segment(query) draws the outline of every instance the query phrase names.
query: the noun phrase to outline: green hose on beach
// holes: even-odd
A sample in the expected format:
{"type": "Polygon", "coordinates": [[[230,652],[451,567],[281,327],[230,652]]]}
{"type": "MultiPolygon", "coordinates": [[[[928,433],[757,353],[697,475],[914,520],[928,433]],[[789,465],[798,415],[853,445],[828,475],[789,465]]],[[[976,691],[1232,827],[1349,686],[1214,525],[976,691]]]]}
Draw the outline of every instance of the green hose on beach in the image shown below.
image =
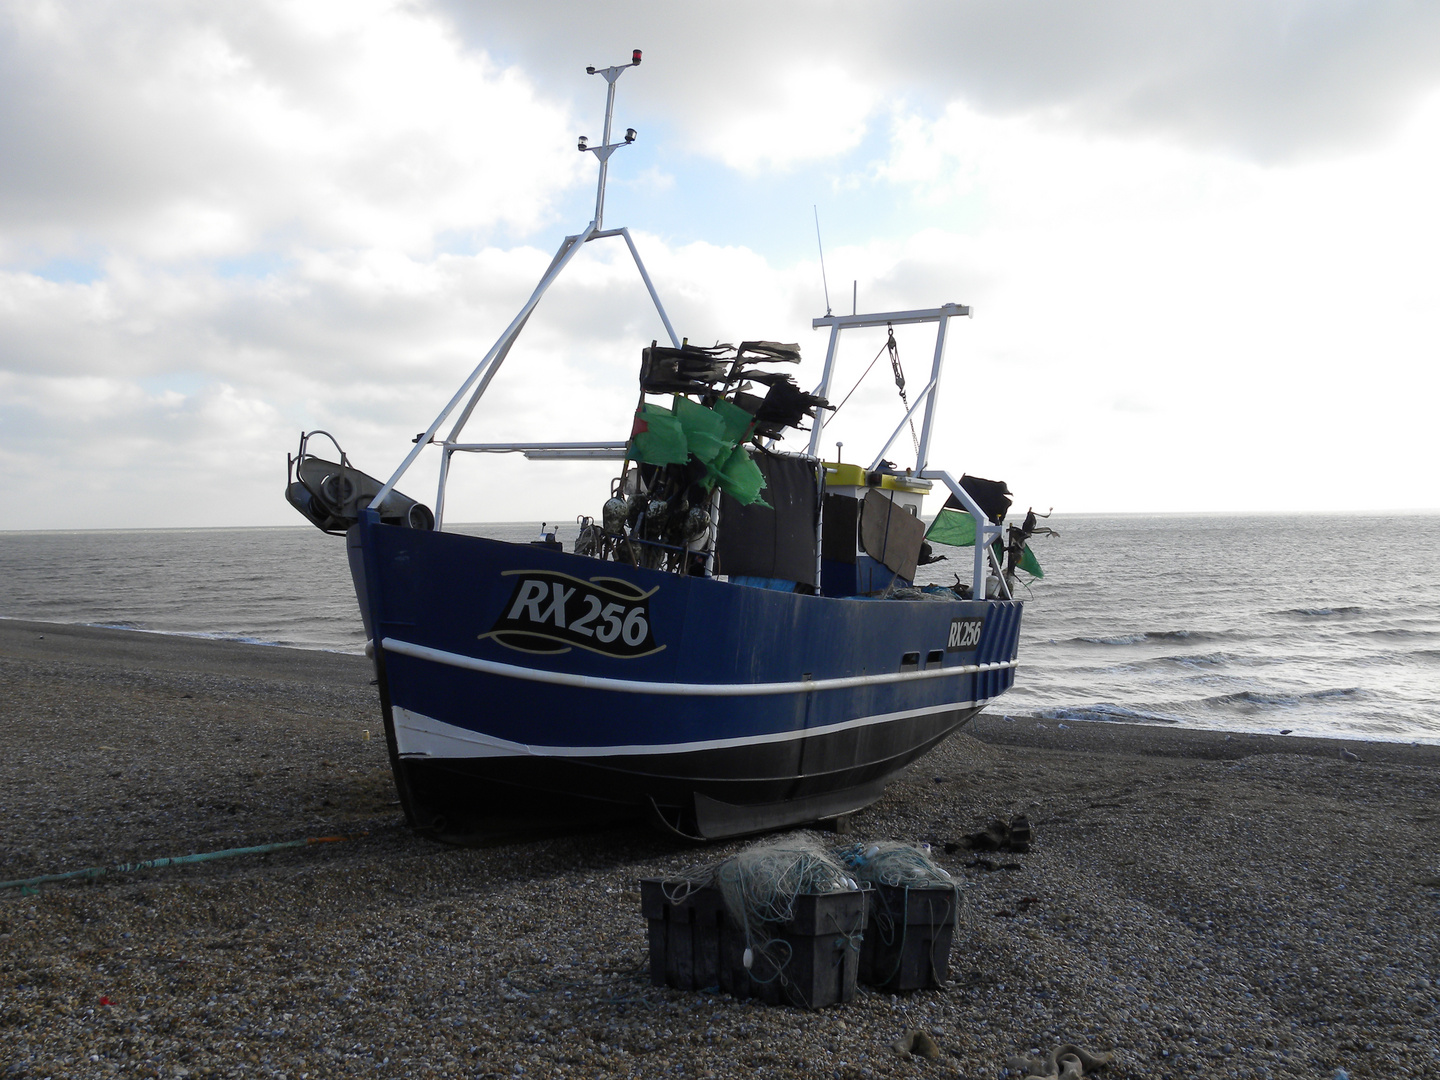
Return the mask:
{"type": "Polygon", "coordinates": [[[345,841],[352,838],[338,835],[279,842],[262,845],[237,848],[118,864],[107,867],[92,867],[68,872],[44,875],[0,883],[0,889],[18,888],[31,889],[42,884],[73,879],[93,879],[109,874],[161,868],[253,854],[264,854],[281,850],[345,841]]]}

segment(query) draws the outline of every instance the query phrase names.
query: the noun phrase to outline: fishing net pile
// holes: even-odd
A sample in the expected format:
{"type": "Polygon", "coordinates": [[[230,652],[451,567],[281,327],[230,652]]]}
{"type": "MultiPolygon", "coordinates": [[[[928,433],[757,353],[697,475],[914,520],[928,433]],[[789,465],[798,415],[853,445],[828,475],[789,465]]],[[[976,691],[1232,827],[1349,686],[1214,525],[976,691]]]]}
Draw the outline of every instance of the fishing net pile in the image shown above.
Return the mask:
{"type": "Polygon", "coordinates": [[[909,888],[957,887],[949,874],[932,859],[927,849],[893,841],[861,842],[831,848],[815,835],[801,833],[758,843],[715,865],[693,868],[666,884],[666,896],[673,903],[680,903],[702,888],[716,888],[731,919],[742,932],[747,946],[743,965],[757,978],[763,970],[783,980],[791,946],[782,937],[782,929],[794,919],[798,896],[890,886],[909,888]]]}
{"type": "MultiPolygon", "coordinates": [[[[783,503],[769,503],[761,494],[772,487],[773,443],[789,429],[806,430],[804,423],[831,406],[824,398],[802,391],[789,374],[766,369],[773,364],[799,364],[799,345],[747,340],[738,345],[695,346],[686,342],[676,349],[655,344],[643,350],[640,375],[641,397],[626,450],[626,462],[597,520],[584,516],[575,553],[673,572],[708,576],[715,571],[711,560],[719,557],[717,511],[722,493],[737,508],[787,509],[783,503]],[[672,404],[647,401],[646,396],[668,396],[672,404]]],[[[819,462],[806,458],[803,467],[812,500],[818,496],[819,462]]]]}
{"type": "Polygon", "coordinates": [[[816,839],[806,836],[795,836],[753,846],[720,864],[716,871],[715,879],[730,915],[742,929],[752,950],[765,953],[780,967],[784,958],[772,955],[769,929],[793,920],[796,896],[808,893],[824,893],[857,889],[857,884],[816,839]]]}
{"type": "Polygon", "coordinates": [[[717,887],[731,920],[742,930],[747,946],[743,963],[747,970],[755,970],[755,958],[763,956],[776,972],[782,972],[789,959],[789,945],[777,936],[780,928],[793,920],[798,896],[858,890],[860,886],[818,838],[807,834],[795,834],[749,847],[713,867],[691,869],[666,886],[667,899],[676,904],[705,886],[717,887]]]}
{"type": "Polygon", "coordinates": [[[892,841],[881,841],[872,843],[860,842],[836,849],[834,856],[856,881],[872,886],[879,885],[907,887],[950,886],[953,882],[950,874],[934,862],[927,850],[910,845],[892,841]]]}
{"type": "Polygon", "coordinates": [[[904,968],[913,917],[918,911],[926,916],[921,922],[929,928],[918,939],[929,962],[923,985],[942,986],[948,961],[948,936],[942,949],[934,932],[941,926],[954,924],[959,912],[960,890],[947,871],[933,861],[927,844],[919,847],[892,841],[869,842],[861,842],[837,849],[835,854],[846,870],[866,888],[880,890],[871,896],[868,933],[865,976],[870,983],[883,987],[905,978],[904,968]],[[879,960],[883,956],[893,956],[893,962],[879,960]]]}

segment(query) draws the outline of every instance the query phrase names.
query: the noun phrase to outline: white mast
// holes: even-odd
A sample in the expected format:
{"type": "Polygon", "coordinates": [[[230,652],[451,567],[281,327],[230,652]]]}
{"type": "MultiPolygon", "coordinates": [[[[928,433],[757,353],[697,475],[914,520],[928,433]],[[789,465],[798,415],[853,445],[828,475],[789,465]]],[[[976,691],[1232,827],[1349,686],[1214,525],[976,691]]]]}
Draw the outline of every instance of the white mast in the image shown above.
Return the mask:
{"type": "Polygon", "coordinates": [[[543,295],[585,243],[599,238],[618,236],[624,239],[671,342],[677,349],[681,345],[627,228],[604,230],[602,226],[609,157],[619,148],[633,144],[637,136],[635,128],[627,128],[622,141],[611,143],[615,82],[624,71],[641,64],[641,50],[634,49],[630,63],[601,69],[586,67],[587,74],[600,74],[608,84],[602,145],[590,147],[586,136],[579,137],[578,150],[595,154],[599,162],[594,220],[580,233],[565,237],[550,266],[527,302],[429,427],[415,439],[416,444],[368,506],[376,510],[427,445],[438,444],[442,450],[435,513],[437,530],[442,526],[445,491],[451,455],[456,452],[521,452],[528,458],[623,458],[626,442],[564,442],[468,443],[460,441],[460,434],[543,295]],[[436,438],[438,430],[469,393],[469,398],[448,436],[436,438]]]}
{"type": "Polygon", "coordinates": [[[629,64],[597,69],[592,66],[586,68],[588,74],[600,74],[607,82],[607,98],[602,141],[602,146],[588,147],[588,137],[580,136],[577,148],[582,152],[593,152],[599,161],[596,203],[593,225],[597,232],[603,229],[603,210],[609,158],[613,152],[621,146],[633,144],[637,134],[634,128],[627,128],[624,141],[620,143],[610,143],[616,80],[626,69],[640,65],[642,55],[641,50],[635,49],[632,53],[632,60],[629,64]]]}

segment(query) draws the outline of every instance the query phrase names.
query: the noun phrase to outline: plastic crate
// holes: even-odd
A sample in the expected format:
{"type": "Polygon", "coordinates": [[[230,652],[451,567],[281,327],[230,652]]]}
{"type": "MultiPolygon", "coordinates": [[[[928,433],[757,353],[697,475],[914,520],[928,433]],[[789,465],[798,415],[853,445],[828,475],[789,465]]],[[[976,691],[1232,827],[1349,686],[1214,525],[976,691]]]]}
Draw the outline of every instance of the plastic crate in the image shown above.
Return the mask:
{"type": "Polygon", "coordinates": [[[933,886],[913,887],[879,885],[870,891],[869,917],[860,960],[860,981],[888,992],[942,987],[948,978],[950,952],[959,914],[959,892],[955,886],[933,886]]]}
{"type": "Polygon", "coordinates": [[[748,971],[743,964],[747,943],[742,930],[730,918],[717,888],[698,889],[677,904],[668,899],[663,879],[646,879],[641,882],[642,912],[647,919],[652,983],[687,990],[719,989],[739,999],[755,998],[765,1002],[817,1009],[850,1001],[855,995],[868,904],[866,892],[853,891],[797,896],[791,921],[771,930],[772,950],[786,959],[778,968],[757,950],[748,971]]]}

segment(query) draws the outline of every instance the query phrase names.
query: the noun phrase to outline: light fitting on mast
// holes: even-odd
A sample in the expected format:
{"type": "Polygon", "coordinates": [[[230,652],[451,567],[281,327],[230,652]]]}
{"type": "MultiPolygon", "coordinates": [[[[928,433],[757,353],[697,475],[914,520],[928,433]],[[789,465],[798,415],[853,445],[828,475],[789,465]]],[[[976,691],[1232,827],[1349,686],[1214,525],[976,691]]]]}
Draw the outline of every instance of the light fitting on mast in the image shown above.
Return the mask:
{"type": "Polygon", "coordinates": [[[604,198],[609,156],[619,147],[633,144],[638,135],[635,128],[626,128],[623,142],[610,143],[616,80],[624,71],[641,63],[642,53],[640,49],[634,49],[631,63],[600,69],[589,65],[586,69],[587,74],[599,74],[607,80],[608,88],[603,137],[600,145],[591,147],[588,143],[588,136],[578,137],[577,149],[581,152],[593,152],[599,161],[599,170],[595,216],[595,230],[600,230],[603,225],[604,198]]]}

